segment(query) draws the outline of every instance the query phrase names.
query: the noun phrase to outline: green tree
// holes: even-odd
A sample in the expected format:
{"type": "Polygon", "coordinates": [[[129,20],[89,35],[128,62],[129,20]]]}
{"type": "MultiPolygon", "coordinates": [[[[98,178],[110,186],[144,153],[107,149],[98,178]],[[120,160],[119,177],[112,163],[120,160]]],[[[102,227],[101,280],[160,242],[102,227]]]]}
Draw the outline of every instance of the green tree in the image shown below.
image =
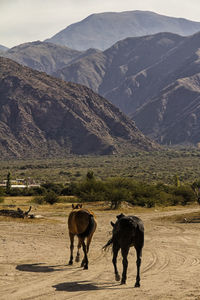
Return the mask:
{"type": "Polygon", "coordinates": [[[198,203],[200,204],[200,181],[195,181],[191,186],[192,189],[194,193],[198,203]]]}
{"type": "Polygon", "coordinates": [[[59,198],[57,194],[52,190],[50,191],[48,191],[44,197],[44,201],[49,204],[53,205],[55,203],[59,201],[59,198]]]}
{"type": "Polygon", "coordinates": [[[6,193],[9,194],[10,194],[11,188],[11,175],[10,171],[7,175],[6,189],[6,193]]]}
{"type": "Polygon", "coordinates": [[[92,171],[88,171],[86,175],[86,179],[89,180],[94,180],[94,172],[92,171]]]}
{"type": "Polygon", "coordinates": [[[175,185],[176,187],[180,187],[180,180],[178,175],[175,175],[174,178],[175,185]]]}

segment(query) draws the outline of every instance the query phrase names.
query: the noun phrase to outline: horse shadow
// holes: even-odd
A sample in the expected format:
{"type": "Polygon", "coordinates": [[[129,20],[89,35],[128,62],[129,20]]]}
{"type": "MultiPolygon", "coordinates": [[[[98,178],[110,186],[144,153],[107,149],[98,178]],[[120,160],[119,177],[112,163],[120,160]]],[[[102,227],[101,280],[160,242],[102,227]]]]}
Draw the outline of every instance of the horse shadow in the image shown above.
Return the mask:
{"type": "Polygon", "coordinates": [[[61,267],[65,266],[64,265],[50,266],[46,266],[42,263],[37,263],[33,264],[25,264],[17,265],[16,268],[17,270],[26,272],[47,273],[59,271],[64,271],[63,267],[62,269],[61,267]]]}
{"type": "MultiPolygon", "coordinates": [[[[75,281],[73,282],[65,282],[57,284],[53,286],[52,287],[56,289],[56,291],[72,292],[85,291],[97,291],[104,290],[108,289],[117,290],[122,287],[121,285],[114,283],[107,283],[109,282],[103,283],[97,283],[99,284],[92,283],[88,281],[75,281]]],[[[131,289],[134,287],[126,287],[126,289],[131,289]]]]}
{"type": "Polygon", "coordinates": [[[78,292],[76,291],[89,291],[100,290],[101,288],[87,281],[81,281],[77,282],[77,281],[75,282],[66,282],[57,284],[52,287],[56,289],[56,291],[78,292]]]}

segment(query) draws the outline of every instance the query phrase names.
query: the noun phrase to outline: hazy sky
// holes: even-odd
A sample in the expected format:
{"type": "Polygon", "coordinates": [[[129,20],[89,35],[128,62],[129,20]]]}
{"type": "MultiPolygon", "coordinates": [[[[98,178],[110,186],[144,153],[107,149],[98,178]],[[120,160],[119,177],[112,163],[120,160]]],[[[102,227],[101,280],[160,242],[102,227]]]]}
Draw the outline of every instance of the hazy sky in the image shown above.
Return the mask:
{"type": "Polygon", "coordinates": [[[15,46],[25,42],[29,42],[37,40],[43,40],[52,36],[69,25],[83,19],[93,13],[105,12],[109,11],[118,12],[132,10],[149,10],[160,14],[177,17],[181,17],[200,22],[200,0],[129,0],[0,0],[0,44],[9,47],[15,46]]]}

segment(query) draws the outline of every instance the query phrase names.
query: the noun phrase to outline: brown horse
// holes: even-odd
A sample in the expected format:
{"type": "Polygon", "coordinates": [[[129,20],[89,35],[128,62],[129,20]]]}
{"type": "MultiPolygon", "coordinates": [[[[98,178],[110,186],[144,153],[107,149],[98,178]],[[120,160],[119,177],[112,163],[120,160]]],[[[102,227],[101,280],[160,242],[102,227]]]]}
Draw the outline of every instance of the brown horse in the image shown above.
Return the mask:
{"type": "Polygon", "coordinates": [[[86,209],[83,209],[81,204],[77,204],[75,207],[72,203],[72,210],[68,218],[68,225],[70,241],[70,256],[69,265],[73,265],[73,258],[74,240],[74,236],[77,235],[78,239],[77,253],[75,261],[79,262],[80,258],[80,254],[79,251],[82,245],[84,256],[81,265],[84,269],[88,269],[88,260],[87,253],[89,252],[89,248],[92,238],[97,226],[97,223],[94,216],[93,212],[90,211],[86,209]],[[87,238],[87,246],[85,243],[85,238],[87,238]]]}

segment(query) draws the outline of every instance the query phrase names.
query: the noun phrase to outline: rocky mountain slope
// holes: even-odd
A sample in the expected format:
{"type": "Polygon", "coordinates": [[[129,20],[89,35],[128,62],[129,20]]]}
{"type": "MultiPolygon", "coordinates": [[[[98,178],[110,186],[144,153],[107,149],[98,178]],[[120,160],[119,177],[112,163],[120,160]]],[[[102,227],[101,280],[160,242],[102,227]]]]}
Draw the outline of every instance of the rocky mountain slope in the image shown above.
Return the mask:
{"type": "Polygon", "coordinates": [[[0,55],[3,55],[4,53],[5,52],[9,49],[8,48],[2,45],[0,45],[0,55]]]}
{"type": "Polygon", "coordinates": [[[0,51],[7,51],[8,49],[8,48],[2,45],[0,45],[0,51]]]}
{"type": "Polygon", "coordinates": [[[67,47],[56,45],[51,43],[36,41],[35,42],[25,43],[18,46],[14,47],[0,54],[3,56],[9,58],[25,66],[27,66],[36,70],[46,72],[47,74],[51,74],[61,68],[62,68],[75,60],[97,52],[97,50],[93,49],[88,50],[83,52],[71,49],[67,47]]]}
{"type": "Polygon", "coordinates": [[[81,51],[90,48],[96,48],[100,50],[105,50],[118,41],[130,37],[141,36],[153,34],[160,32],[170,32],[185,36],[193,34],[200,31],[200,22],[196,22],[181,18],[177,18],[161,15],[148,11],[126,11],[124,12],[110,12],[95,14],[93,14],[81,21],[73,24],[67,27],[52,37],[46,40],[46,41],[65,46],[81,51]]]}
{"type": "Polygon", "coordinates": [[[69,66],[58,71],[55,75],[63,79],[81,83],[88,86],[103,96],[127,114],[132,116],[140,130],[151,137],[164,144],[191,143],[196,144],[200,139],[198,132],[200,129],[197,119],[191,128],[191,118],[198,118],[198,105],[200,90],[199,74],[200,72],[200,32],[191,36],[183,37],[168,33],[161,33],[154,35],[136,38],[129,38],[117,43],[107,50],[102,53],[95,54],[71,64],[69,66]],[[198,99],[193,107],[192,113],[190,107],[195,99],[198,99]],[[175,111],[180,115],[178,116],[175,111]]]}
{"type": "Polygon", "coordinates": [[[0,156],[5,158],[12,157],[49,157],[62,156],[70,153],[75,154],[87,154],[91,153],[102,154],[109,154],[126,151],[129,152],[137,149],[150,150],[158,148],[155,144],[148,139],[136,128],[135,124],[105,99],[96,94],[89,88],[73,83],[68,83],[49,76],[45,74],[20,65],[12,60],[6,58],[0,57],[0,156]]]}
{"type": "Polygon", "coordinates": [[[179,79],[161,91],[161,93],[154,99],[153,99],[133,114],[133,118],[136,122],[137,126],[142,130],[142,132],[158,142],[162,144],[192,144],[197,145],[200,141],[200,69],[198,73],[192,76],[179,79]]]}
{"type": "Polygon", "coordinates": [[[147,101],[151,94],[158,90],[159,90],[159,82],[157,79],[166,74],[166,70],[160,70],[160,74],[156,73],[156,82],[157,86],[152,87],[152,78],[146,75],[148,71],[155,66],[158,66],[163,61],[164,57],[171,53],[170,51],[179,46],[186,38],[170,33],[160,33],[155,35],[133,38],[128,38],[117,43],[110,48],[103,52],[91,55],[82,59],[76,61],[61,69],[54,73],[55,76],[64,80],[83,84],[93,89],[93,90],[106,98],[123,111],[128,114],[133,112],[147,101]]]}

